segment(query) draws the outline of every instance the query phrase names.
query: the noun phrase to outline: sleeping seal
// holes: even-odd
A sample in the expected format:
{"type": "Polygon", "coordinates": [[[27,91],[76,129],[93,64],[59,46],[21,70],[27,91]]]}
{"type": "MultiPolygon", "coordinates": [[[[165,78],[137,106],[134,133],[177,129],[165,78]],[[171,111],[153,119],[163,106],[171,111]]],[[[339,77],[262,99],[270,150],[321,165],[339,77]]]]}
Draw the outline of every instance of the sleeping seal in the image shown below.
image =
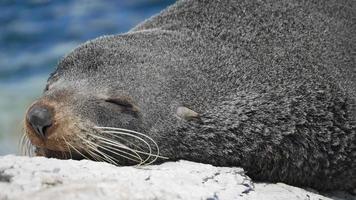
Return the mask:
{"type": "Polygon", "coordinates": [[[332,189],[349,190],[356,187],[356,94],[355,43],[354,24],[355,14],[351,1],[333,1],[225,0],[218,1],[182,0],[124,34],[101,37],[83,44],[64,57],[50,76],[45,90],[40,98],[30,106],[26,114],[25,131],[30,144],[24,146],[33,146],[37,155],[60,158],[89,159],[108,162],[118,165],[141,165],[181,159],[222,166],[242,166],[254,180],[275,182],[279,181],[298,186],[312,187],[319,190],[328,190],[332,189]]]}

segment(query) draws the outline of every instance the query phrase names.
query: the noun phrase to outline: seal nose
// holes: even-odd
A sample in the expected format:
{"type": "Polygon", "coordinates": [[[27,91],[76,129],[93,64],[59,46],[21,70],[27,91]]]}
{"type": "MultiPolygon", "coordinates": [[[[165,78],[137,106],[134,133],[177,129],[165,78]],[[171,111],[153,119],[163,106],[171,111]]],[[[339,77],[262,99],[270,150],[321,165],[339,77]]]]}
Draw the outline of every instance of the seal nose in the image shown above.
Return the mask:
{"type": "Polygon", "coordinates": [[[29,111],[27,115],[27,118],[29,123],[35,131],[38,136],[42,138],[45,138],[46,134],[46,129],[52,125],[52,115],[50,111],[47,108],[38,106],[33,106],[29,111]]]}

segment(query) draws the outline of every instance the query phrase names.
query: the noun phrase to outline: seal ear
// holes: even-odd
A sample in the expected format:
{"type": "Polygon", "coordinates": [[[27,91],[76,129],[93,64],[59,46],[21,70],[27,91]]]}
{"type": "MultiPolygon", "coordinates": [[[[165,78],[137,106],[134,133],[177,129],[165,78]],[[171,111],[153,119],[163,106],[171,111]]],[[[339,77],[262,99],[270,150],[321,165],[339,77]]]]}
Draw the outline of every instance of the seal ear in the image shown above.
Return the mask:
{"type": "Polygon", "coordinates": [[[200,115],[196,112],[186,107],[181,106],[183,107],[178,107],[177,110],[176,114],[181,118],[189,121],[192,120],[198,120],[200,119],[200,115]]]}

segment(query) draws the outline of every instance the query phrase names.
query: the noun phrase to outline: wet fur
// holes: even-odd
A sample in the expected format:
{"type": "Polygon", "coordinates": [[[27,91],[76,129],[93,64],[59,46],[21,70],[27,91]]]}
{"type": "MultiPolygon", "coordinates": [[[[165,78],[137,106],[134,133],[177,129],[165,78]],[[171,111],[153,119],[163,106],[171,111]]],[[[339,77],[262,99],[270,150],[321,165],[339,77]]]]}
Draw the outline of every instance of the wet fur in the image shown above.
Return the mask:
{"type": "Polygon", "coordinates": [[[45,96],[54,96],[58,90],[74,90],[70,101],[66,103],[78,117],[97,125],[127,128],[145,133],[157,142],[163,155],[173,160],[184,159],[221,166],[242,166],[253,179],[276,182],[283,182],[294,185],[311,187],[322,190],[337,189],[350,190],[356,187],[356,73],[354,56],[355,48],[355,6],[353,1],[285,1],[228,0],[212,1],[185,0],[181,1],[141,24],[126,34],[102,37],[85,43],[66,56],[59,64],[57,69],[51,76],[45,96]],[[118,111],[113,105],[102,103],[101,98],[128,96],[137,104],[140,115],[134,117],[118,111]],[[187,107],[201,115],[199,120],[184,121],[174,114],[179,106],[187,107]]]}

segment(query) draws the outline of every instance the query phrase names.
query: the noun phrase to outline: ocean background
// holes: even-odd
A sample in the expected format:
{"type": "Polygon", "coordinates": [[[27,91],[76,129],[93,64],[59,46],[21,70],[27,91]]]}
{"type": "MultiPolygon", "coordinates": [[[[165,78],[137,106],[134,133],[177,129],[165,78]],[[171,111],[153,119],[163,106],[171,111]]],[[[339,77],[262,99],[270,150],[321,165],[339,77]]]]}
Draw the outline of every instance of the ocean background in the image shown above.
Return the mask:
{"type": "Polygon", "coordinates": [[[0,155],[9,154],[18,154],[18,142],[22,132],[22,126],[25,112],[27,108],[42,92],[49,74],[53,71],[60,58],[81,43],[99,36],[126,32],[145,19],[159,12],[175,1],[171,0],[59,0],[0,0],[0,155]]]}

